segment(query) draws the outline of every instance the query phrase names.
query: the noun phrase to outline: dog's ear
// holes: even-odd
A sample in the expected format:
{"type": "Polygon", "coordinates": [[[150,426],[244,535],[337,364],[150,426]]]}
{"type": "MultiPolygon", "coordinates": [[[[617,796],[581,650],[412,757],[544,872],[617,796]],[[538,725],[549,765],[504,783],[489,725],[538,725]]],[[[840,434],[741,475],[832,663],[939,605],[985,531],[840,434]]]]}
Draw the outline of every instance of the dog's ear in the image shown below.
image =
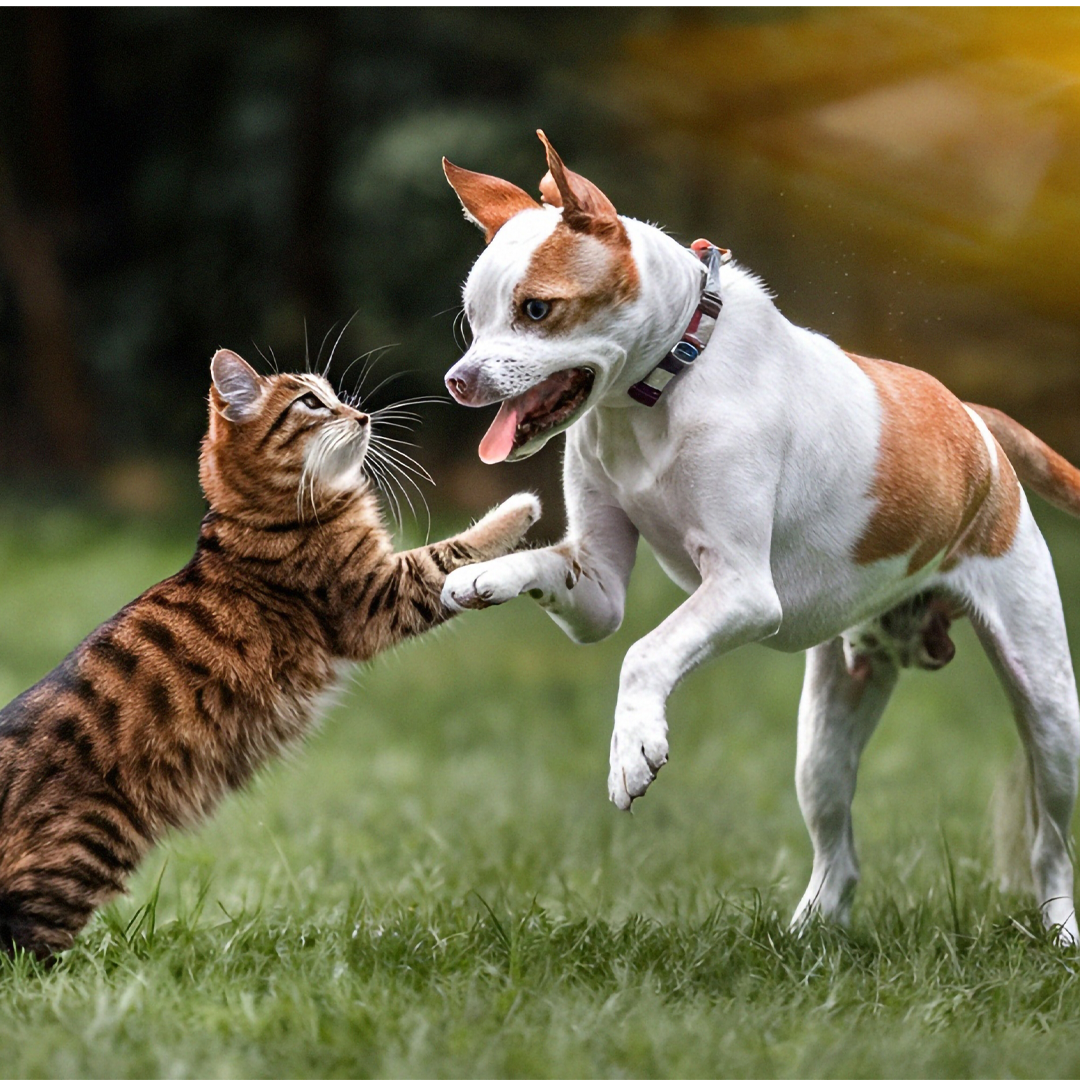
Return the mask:
{"type": "Polygon", "coordinates": [[[443,168],[448,181],[458,196],[464,209],[466,218],[485,231],[485,243],[490,243],[497,231],[512,217],[524,210],[540,208],[539,204],[523,190],[509,181],[457,167],[444,157],[443,168]]]}
{"type": "Polygon", "coordinates": [[[538,129],[537,134],[546,149],[549,170],[539,185],[544,203],[562,208],[564,222],[576,231],[585,232],[628,243],[626,232],[610,199],[593,183],[582,176],[566,168],[542,130],[538,129]]]}

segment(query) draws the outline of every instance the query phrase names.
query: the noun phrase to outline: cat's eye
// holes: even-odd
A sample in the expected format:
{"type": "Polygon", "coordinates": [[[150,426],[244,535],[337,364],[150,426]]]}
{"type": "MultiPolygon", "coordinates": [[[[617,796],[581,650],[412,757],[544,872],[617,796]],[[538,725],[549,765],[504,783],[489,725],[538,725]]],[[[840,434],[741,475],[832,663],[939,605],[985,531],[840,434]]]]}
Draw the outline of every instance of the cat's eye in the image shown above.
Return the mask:
{"type": "Polygon", "coordinates": [[[295,400],[299,403],[312,410],[326,410],[328,407],[318,396],[310,392],[295,400]]]}
{"type": "Polygon", "coordinates": [[[549,313],[551,309],[551,304],[547,301],[534,298],[525,300],[522,306],[522,309],[527,317],[533,321],[542,321],[549,313]]]}

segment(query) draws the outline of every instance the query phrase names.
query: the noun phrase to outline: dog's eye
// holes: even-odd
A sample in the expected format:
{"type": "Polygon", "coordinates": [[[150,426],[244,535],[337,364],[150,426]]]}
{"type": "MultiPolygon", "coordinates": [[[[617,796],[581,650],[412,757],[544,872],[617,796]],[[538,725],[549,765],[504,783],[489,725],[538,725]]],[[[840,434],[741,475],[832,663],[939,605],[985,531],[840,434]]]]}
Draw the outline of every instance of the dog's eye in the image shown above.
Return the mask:
{"type": "Polygon", "coordinates": [[[529,319],[536,321],[541,321],[549,314],[551,307],[550,303],[544,300],[534,298],[524,301],[523,306],[523,310],[529,319]]]}
{"type": "Polygon", "coordinates": [[[328,407],[318,396],[310,392],[297,399],[297,402],[312,410],[326,410],[328,407]]]}

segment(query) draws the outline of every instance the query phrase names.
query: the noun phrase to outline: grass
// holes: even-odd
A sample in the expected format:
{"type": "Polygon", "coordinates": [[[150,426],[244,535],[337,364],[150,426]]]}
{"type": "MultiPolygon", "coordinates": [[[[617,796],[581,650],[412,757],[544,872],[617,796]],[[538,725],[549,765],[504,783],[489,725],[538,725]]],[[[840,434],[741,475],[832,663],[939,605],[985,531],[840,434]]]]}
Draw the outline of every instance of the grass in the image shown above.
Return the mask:
{"type": "MultiPolygon", "coordinates": [[[[1030,903],[991,888],[988,802],[1017,742],[1003,696],[966,626],[954,664],[938,675],[908,675],[866,755],[855,812],[864,875],[850,934],[822,930],[794,939],[784,927],[809,873],[810,852],[793,791],[794,723],[802,660],[752,647],[710,664],[687,680],[670,703],[672,760],[632,815],[621,815],[605,801],[606,756],[619,663],[626,648],[679,600],[644,553],[632,585],[628,624],[608,643],[576,648],[528,600],[468,617],[363,669],[324,726],[295,759],[272,768],[200,830],[170,838],[52,971],[43,972],[25,958],[0,963],[0,1072],[5,1076],[896,1076],[1066,1076],[1080,1071],[1080,960],[1045,943],[1030,903]]],[[[188,558],[194,530],[168,534],[54,511],[32,515],[0,531],[0,692],[10,698],[49,668],[90,628],[188,558]]],[[[1080,526],[1044,513],[1076,636],[1080,631],[1080,526]]]]}

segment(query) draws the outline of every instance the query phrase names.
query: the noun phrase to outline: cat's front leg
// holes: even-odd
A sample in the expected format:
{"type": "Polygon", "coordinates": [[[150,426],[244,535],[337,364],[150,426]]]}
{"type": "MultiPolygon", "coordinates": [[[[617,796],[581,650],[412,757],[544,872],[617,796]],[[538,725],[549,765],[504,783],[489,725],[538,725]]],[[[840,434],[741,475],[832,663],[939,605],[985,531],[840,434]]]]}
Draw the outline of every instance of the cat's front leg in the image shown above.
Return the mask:
{"type": "Polygon", "coordinates": [[[444,556],[448,570],[501,556],[513,551],[520,544],[528,530],[541,517],[541,505],[538,497],[528,492],[519,492],[491,510],[473,525],[450,540],[432,546],[444,556]]]}

